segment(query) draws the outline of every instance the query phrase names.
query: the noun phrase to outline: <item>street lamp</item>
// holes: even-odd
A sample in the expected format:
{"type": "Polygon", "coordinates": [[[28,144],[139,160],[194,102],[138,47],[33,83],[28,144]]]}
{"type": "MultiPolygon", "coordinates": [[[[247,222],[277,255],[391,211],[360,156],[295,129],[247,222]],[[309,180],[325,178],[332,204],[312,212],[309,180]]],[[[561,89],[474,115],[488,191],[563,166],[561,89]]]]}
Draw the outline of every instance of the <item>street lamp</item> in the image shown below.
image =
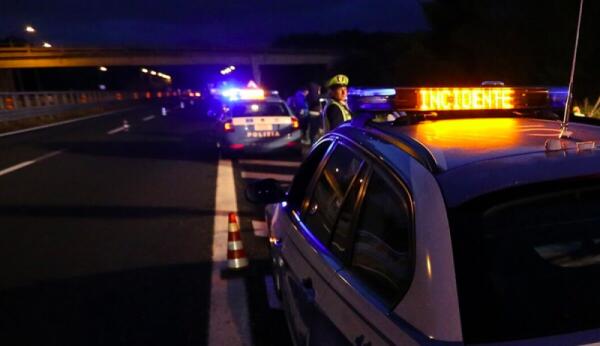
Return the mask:
{"type": "Polygon", "coordinates": [[[103,66],[100,66],[99,69],[100,71],[104,72],[108,71],[107,67],[103,66]]]}
{"type": "Polygon", "coordinates": [[[146,68],[141,68],[141,72],[146,73],[148,73],[150,71],[146,68]]]}
{"type": "Polygon", "coordinates": [[[236,68],[235,66],[231,65],[230,66],[220,71],[220,72],[221,75],[225,75],[230,73],[234,71],[236,68]]]}
{"type": "Polygon", "coordinates": [[[47,42],[43,42],[42,46],[45,48],[52,48],[52,45],[51,44],[47,42]]]}
{"type": "Polygon", "coordinates": [[[25,27],[25,31],[29,33],[35,33],[36,31],[36,29],[29,25],[25,27]]]}

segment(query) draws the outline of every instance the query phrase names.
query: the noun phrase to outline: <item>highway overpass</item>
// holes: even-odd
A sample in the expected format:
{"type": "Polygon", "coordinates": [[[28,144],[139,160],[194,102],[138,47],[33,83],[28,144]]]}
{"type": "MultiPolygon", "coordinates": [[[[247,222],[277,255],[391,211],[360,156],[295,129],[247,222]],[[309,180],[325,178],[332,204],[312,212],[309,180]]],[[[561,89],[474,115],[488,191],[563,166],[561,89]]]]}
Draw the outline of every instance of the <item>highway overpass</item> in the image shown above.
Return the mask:
{"type": "Polygon", "coordinates": [[[8,48],[0,48],[0,69],[29,68],[58,68],[96,66],[149,66],[172,65],[251,65],[255,80],[260,81],[260,66],[265,65],[331,65],[338,57],[336,53],[317,51],[278,50],[212,50],[190,49],[124,49],[90,48],[44,48],[22,47],[12,47],[8,48]]]}

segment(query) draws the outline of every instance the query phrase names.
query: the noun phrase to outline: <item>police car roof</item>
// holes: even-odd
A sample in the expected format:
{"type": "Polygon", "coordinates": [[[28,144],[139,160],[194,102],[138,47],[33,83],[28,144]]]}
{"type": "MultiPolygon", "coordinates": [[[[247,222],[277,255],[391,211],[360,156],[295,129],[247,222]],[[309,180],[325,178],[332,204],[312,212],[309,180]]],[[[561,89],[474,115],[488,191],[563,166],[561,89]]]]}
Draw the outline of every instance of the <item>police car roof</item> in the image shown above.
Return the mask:
{"type": "MultiPolygon", "coordinates": [[[[353,132],[357,135],[365,130],[395,144],[405,151],[414,151],[410,154],[426,165],[435,175],[450,205],[457,205],[479,195],[517,185],[600,173],[600,152],[596,150],[577,152],[575,142],[600,141],[600,127],[589,125],[572,123],[569,128],[575,135],[568,141],[572,144],[568,150],[551,152],[546,150],[545,144],[547,139],[557,139],[560,129],[560,121],[525,118],[498,118],[469,118],[427,121],[405,126],[394,126],[387,124],[371,124],[360,131],[352,130],[353,126],[343,126],[335,131],[341,134],[353,132]]],[[[393,153],[382,153],[390,161],[394,160],[393,153]]]]}

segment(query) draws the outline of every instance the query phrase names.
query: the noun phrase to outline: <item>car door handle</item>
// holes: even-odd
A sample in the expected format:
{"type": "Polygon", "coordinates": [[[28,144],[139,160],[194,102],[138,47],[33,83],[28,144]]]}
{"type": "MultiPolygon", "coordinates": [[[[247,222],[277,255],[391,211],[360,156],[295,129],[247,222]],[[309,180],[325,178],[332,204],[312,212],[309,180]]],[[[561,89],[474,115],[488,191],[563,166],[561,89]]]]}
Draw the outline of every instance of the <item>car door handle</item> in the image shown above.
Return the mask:
{"type": "Polygon", "coordinates": [[[355,337],[354,344],[356,346],[372,346],[371,342],[369,341],[365,341],[365,339],[366,339],[364,335],[361,335],[356,338],[355,337]]]}
{"type": "Polygon", "coordinates": [[[300,281],[302,282],[302,286],[306,289],[313,289],[312,280],[311,278],[304,278],[300,281]]]}

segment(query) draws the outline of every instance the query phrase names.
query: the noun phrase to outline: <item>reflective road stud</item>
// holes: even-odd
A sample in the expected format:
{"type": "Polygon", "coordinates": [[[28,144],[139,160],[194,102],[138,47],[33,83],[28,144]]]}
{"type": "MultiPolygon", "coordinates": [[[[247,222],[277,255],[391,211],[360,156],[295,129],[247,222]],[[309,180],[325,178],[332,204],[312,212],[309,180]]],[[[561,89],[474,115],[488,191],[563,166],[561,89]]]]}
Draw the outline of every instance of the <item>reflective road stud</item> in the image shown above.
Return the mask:
{"type": "Polygon", "coordinates": [[[240,228],[238,223],[236,214],[232,212],[229,213],[228,236],[228,246],[227,259],[228,269],[239,270],[248,267],[248,260],[246,256],[241,238],[240,228]]]}

